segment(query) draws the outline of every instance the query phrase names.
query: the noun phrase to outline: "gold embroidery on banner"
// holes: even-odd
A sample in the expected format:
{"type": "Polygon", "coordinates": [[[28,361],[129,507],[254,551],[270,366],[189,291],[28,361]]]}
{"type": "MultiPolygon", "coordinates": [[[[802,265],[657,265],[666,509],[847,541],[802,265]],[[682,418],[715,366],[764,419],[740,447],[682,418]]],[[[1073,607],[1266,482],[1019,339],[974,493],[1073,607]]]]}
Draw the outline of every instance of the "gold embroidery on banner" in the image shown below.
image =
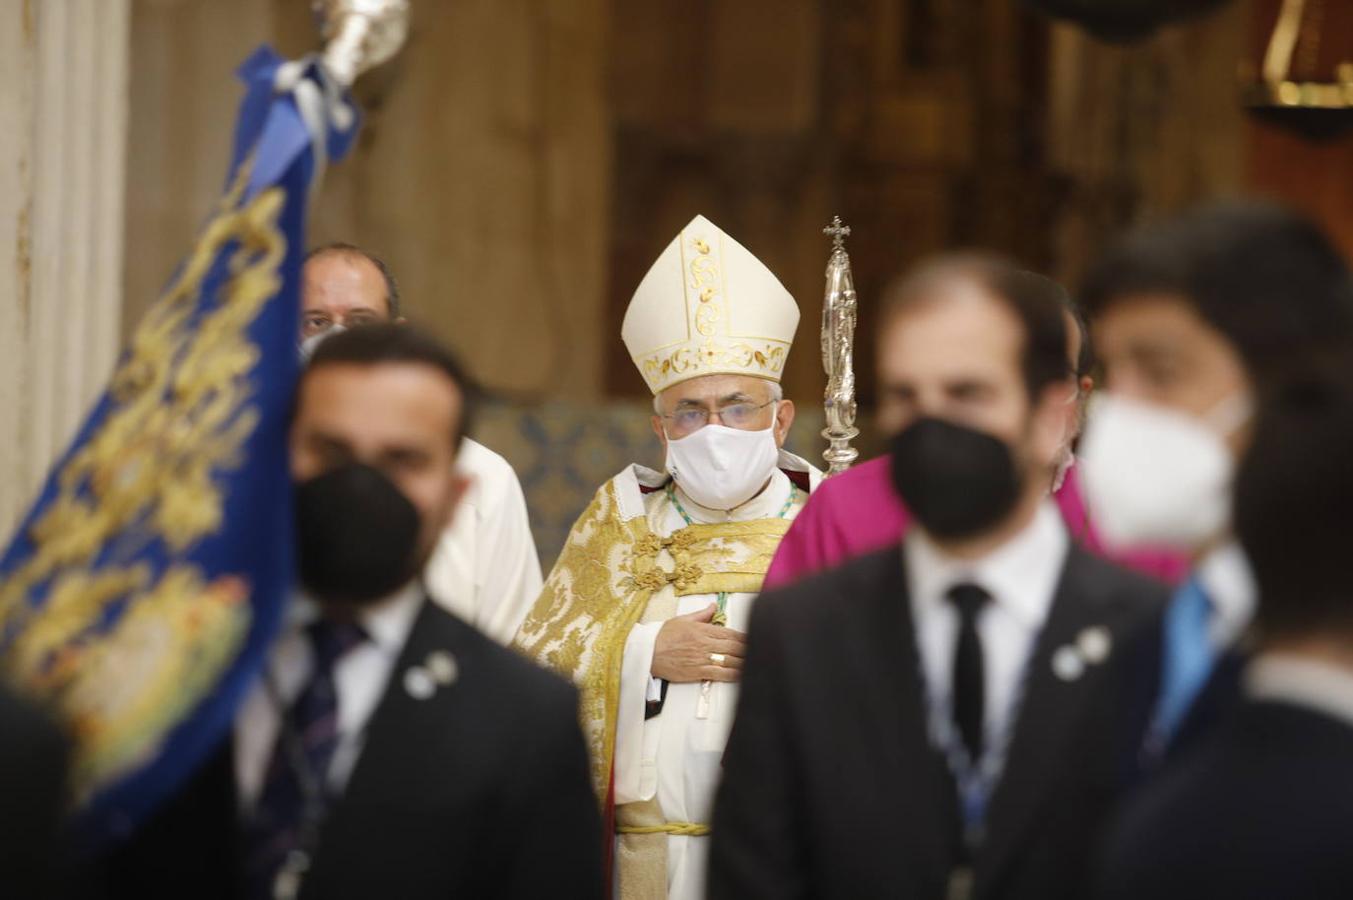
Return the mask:
{"type": "Polygon", "coordinates": [[[251,166],[245,164],[174,281],[138,327],[108,389],[113,407],[88,440],[60,465],[54,499],[29,528],[34,551],[0,586],[0,633],[14,636],[4,664],[9,675],[57,707],[78,737],[72,786],[78,799],[144,760],[165,728],[199,701],[234,657],[248,630],[250,585],[230,576],[207,582],[197,566],[172,564],[156,578],[139,555],[156,539],[177,555],[221,528],[225,504],[218,483],[221,473],[243,464],[242,450],[260,422],[249,378],[260,354],[245,332],[279,288],[286,241],[277,223],[286,195],[276,187],[240,206],[251,166]],[[202,283],[223,250],[233,244],[219,305],[198,311],[202,283]],[[46,584],[47,600],[40,608],[26,603],[31,591],[46,584]]]}

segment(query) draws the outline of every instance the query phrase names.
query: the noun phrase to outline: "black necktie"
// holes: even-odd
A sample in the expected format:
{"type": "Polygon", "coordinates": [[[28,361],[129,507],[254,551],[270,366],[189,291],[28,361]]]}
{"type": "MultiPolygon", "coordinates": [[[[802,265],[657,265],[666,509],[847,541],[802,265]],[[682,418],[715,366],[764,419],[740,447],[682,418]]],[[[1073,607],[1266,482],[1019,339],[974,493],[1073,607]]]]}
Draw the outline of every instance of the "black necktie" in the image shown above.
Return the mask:
{"type": "Polygon", "coordinates": [[[984,661],[981,641],[977,628],[977,621],[980,611],[991,598],[985,590],[973,584],[964,583],[952,587],[947,595],[959,614],[959,626],[954,657],[952,684],[953,714],[958,733],[968,751],[970,760],[975,764],[981,757],[983,745],[984,701],[984,661]]]}

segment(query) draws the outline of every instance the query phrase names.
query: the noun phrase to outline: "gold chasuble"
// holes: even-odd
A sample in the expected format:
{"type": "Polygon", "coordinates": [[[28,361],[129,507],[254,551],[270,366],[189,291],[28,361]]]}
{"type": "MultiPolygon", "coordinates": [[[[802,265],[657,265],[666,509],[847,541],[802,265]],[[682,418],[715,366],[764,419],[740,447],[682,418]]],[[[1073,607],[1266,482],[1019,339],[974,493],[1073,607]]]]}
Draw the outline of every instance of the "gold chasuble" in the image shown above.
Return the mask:
{"type": "MultiPolygon", "coordinates": [[[[677,821],[661,806],[656,788],[648,799],[626,802],[612,789],[627,639],[638,624],[663,622],[678,614],[678,604],[687,599],[698,608],[731,597],[751,599],[759,590],[779,542],[808,495],[788,478],[815,487],[819,474],[803,460],[782,451],[779,466],[765,499],[755,499],[745,505],[767,515],[731,521],[685,521],[699,509],[690,500],[677,500],[666,475],[633,465],[605,484],[575,524],[539,600],[517,634],[516,645],[530,657],[573,681],[580,689],[582,726],[590,747],[593,781],[600,802],[612,812],[618,833],[617,897],[663,897],[668,895],[668,843],[671,838],[704,839],[709,822],[677,821]]],[[[735,685],[696,685],[670,686],[705,693],[705,706],[712,688],[725,692],[721,716],[730,721],[735,685]]],[[[745,630],[746,610],[729,626],[745,630]]],[[[642,728],[642,711],[629,715],[642,728]]],[[[716,749],[722,753],[721,731],[716,749]]]]}

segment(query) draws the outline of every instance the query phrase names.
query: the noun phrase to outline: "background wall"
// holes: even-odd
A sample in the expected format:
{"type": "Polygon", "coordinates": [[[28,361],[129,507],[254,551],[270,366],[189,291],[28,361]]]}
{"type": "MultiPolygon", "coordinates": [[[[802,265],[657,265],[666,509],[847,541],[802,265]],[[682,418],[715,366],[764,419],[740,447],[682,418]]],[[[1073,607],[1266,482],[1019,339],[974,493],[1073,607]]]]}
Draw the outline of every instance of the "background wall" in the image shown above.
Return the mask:
{"type": "MultiPolygon", "coordinates": [[[[603,295],[610,163],[604,83],[608,18],[603,0],[538,3],[525,0],[415,1],[410,41],[394,63],[363,78],[357,92],[367,117],[359,143],[348,161],[332,168],[312,218],[312,241],[345,240],[363,245],[387,259],[402,285],[410,315],[431,325],[461,349],[471,366],[495,387],[516,394],[590,398],[603,393],[598,322],[603,295]]],[[[305,0],[136,0],[132,21],[132,100],[127,213],[128,255],[124,324],[129,328],[150,303],[220,185],[239,89],[229,73],[257,43],[270,42],[286,55],[312,50],[316,37],[305,0]]]]}
{"type": "MultiPolygon", "coordinates": [[[[804,322],[785,382],[791,394],[812,402],[823,386],[814,344],[828,243],[820,229],[837,213],[850,224],[866,336],[872,303],[889,277],[919,256],[959,245],[985,245],[1070,277],[1108,233],[1130,221],[1246,186],[1247,123],[1235,99],[1235,72],[1250,43],[1253,2],[1236,2],[1218,15],[1128,48],[1113,48],[1024,12],[1017,0],[697,0],[681,4],[585,0],[417,0],[405,54],[358,85],[368,122],[352,158],[332,170],[314,218],[313,240],[349,239],[386,256],[401,281],[411,313],[457,344],[484,381],[516,400],[639,397],[644,391],[617,337],[628,295],[662,246],[696,212],[704,212],[764,259],[799,299],[804,322]]],[[[297,0],[137,0],[133,1],[124,322],[131,324],[151,301],[218,186],[238,90],[229,72],[259,41],[296,55],[314,44],[307,3],[297,0]]],[[[862,390],[867,403],[871,385],[863,346],[862,390]]]]}
{"type": "MultiPolygon", "coordinates": [[[[1311,210],[1353,254],[1353,135],[1317,142],[1255,120],[1239,104],[1239,78],[1254,74],[1280,0],[1235,0],[1216,14],[1119,48],[1027,13],[1021,0],[688,0],[680,5],[619,0],[414,0],[411,38],[404,54],[357,86],[368,120],[351,158],[331,171],[313,218],[312,241],[350,240],[385,256],[401,281],[410,314],[452,341],[499,399],[482,435],[522,470],[533,507],[543,511],[542,552],[616,461],[655,452],[644,440],[641,384],[617,336],[631,289],[670,237],[696,212],[706,213],[764,259],[798,298],[803,316],[785,387],[809,411],[824,385],[816,348],[827,241],[820,228],[838,213],[855,229],[849,242],[862,301],[858,368],[866,428],[872,392],[871,328],[877,300],[887,280],[922,255],[969,245],[1006,252],[1071,282],[1108,236],[1132,223],[1222,195],[1263,190],[1311,210]],[[615,432],[615,416],[639,422],[615,432]]],[[[7,365],[0,401],[15,446],[5,458],[0,520],[15,514],[101,384],[118,343],[154,298],[219,188],[239,89],[230,72],[261,41],[298,56],[316,43],[305,0],[0,0],[0,127],[18,138],[0,145],[0,247],[16,248],[0,265],[0,361],[7,365]]],[[[1293,75],[1326,79],[1353,54],[1353,5],[1312,0],[1293,75]]],[[[795,443],[810,458],[819,453],[807,416],[795,443]]]]}
{"type": "Polygon", "coordinates": [[[123,250],[124,143],[126,134],[129,0],[0,0],[0,542],[25,510],[53,460],[64,451],[91,402],[101,393],[118,348],[123,250]]]}

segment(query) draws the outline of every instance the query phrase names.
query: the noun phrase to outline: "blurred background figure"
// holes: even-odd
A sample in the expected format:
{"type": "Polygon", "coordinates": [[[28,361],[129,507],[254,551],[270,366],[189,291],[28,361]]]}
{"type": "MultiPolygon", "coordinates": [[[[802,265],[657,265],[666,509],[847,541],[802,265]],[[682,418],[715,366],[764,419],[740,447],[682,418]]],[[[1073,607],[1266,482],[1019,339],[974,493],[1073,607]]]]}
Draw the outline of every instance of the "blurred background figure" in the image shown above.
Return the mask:
{"type": "MultiPolygon", "coordinates": [[[[458,513],[437,546],[425,573],[427,587],[437,602],[499,642],[508,644],[539,594],[543,582],[523,492],[514,470],[499,454],[466,436],[456,455],[457,470],[469,480],[459,503],[458,513]]],[[[303,357],[309,357],[322,339],[354,327],[383,322],[403,323],[397,282],[383,260],[353,245],[340,243],[321,246],[308,253],[302,274],[300,333],[303,357]]]]}
{"type": "Polygon", "coordinates": [[[1092,556],[1072,541],[1049,490],[1075,416],[1063,292],[1054,282],[999,260],[967,259],[944,292],[914,289],[890,296],[886,369],[897,415],[891,455],[891,482],[917,521],[902,542],[763,596],[752,612],[741,702],[730,739],[715,815],[710,884],[711,898],[823,896],[1083,898],[1095,835],[1131,778],[1146,712],[1120,704],[1119,682],[1135,645],[1157,628],[1165,587],[1092,556]]]}
{"type": "Polygon", "coordinates": [[[1266,387],[1250,445],[1236,477],[1234,529],[1255,573],[1260,597],[1254,616],[1256,650],[1244,673],[1235,714],[1131,801],[1106,849],[1097,896],[1104,898],[1282,898],[1321,900],[1347,896],[1353,873],[1347,838],[1353,828],[1353,601],[1348,578],[1348,511],[1353,500],[1353,369],[1348,352],[1308,373],[1266,387]]]}
{"type": "Polygon", "coordinates": [[[599,825],[572,688],[491,641],[429,599],[418,576],[453,515],[468,481],[454,469],[456,451],[472,419],[473,391],[457,361],[435,341],[404,325],[359,327],[322,343],[301,378],[290,438],[300,588],[287,605],[284,624],[235,718],[233,731],[200,770],[130,840],[106,854],[87,886],[92,897],[274,898],[279,897],[400,898],[595,896],[602,890],[599,825]]]}
{"type": "MultiPolygon", "coordinates": [[[[889,458],[884,456],[855,466],[822,484],[784,538],[767,574],[767,586],[773,588],[869,552],[898,543],[912,520],[889,482],[889,458]]],[[[1068,339],[1068,367],[1074,374],[1076,389],[1068,402],[1075,405],[1076,413],[1051,475],[1050,488],[1071,537],[1087,548],[1166,581],[1177,580],[1188,565],[1179,554],[1134,548],[1118,554],[1104,551],[1080,492],[1073,449],[1080,432],[1085,405],[1093,388],[1093,355],[1085,322],[1065,291],[1055,288],[1064,305],[1068,339]]],[[[907,399],[896,384],[903,357],[889,349],[897,339],[896,318],[885,321],[878,334],[879,430],[892,435],[904,421],[907,399]]],[[[964,283],[972,281],[974,273],[961,256],[930,261],[889,290],[892,295],[926,292],[942,303],[946,296],[961,295],[964,283]]]]}
{"type": "Polygon", "coordinates": [[[348,243],[334,242],[310,249],[305,256],[302,271],[300,336],[302,356],[308,359],[322,338],[361,325],[382,322],[403,322],[398,282],[384,261],[370,252],[348,243]]]}
{"type": "Polygon", "coordinates": [[[1179,590],[1166,617],[1159,672],[1160,692],[1148,750],[1156,758],[1208,727],[1233,700],[1255,598],[1252,576],[1231,532],[1230,502],[1235,462],[1252,438],[1254,400],[1286,365],[1353,338],[1353,288],[1348,267],[1320,229],[1301,216],[1271,205],[1229,204],[1204,209],[1126,237],[1106,253],[1088,272],[1080,294],[1090,314],[1106,392],[1091,409],[1081,465],[1089,503],[1110,547],[1169,546],[1193,560],[1193,575],[1179,590]]]}

